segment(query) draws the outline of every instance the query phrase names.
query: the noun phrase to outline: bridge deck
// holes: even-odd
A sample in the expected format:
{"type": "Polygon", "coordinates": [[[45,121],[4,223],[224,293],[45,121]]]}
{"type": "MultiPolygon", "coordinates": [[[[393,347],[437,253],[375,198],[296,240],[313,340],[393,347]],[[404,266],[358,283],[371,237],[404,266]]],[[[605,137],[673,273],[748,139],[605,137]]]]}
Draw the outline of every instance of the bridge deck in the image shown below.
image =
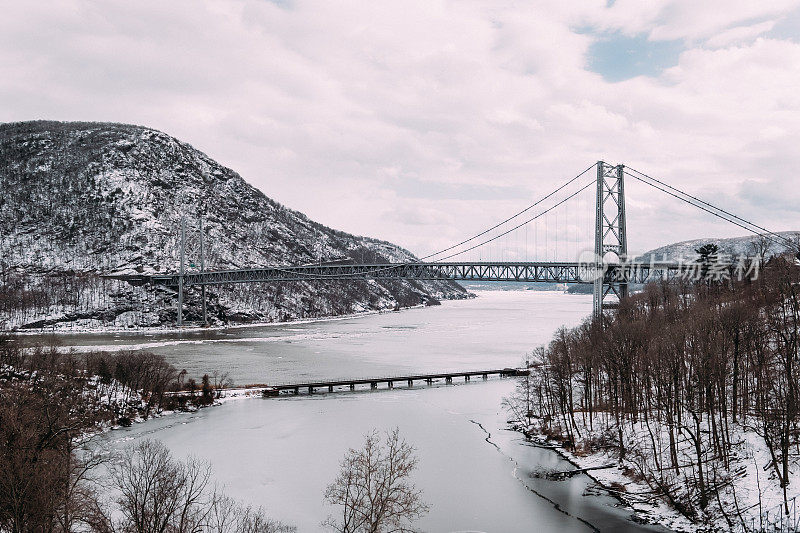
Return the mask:
{"type": "Polygon", "coordinates": [[[388,388],[393,388],[395,382],[405,382],[410,388],[415,381],[423,381],[430,384],[435,380],[444,379],[446,383],[451,383],[454,378],[463,378],[469,382],[471,377],[480,376],[484,379],[494,375],[502,377],[521,375],[526,370],[514,368],[497,369],[470,371],[460,371],[426,374],[419,374],[383,377],[346,379],[279,384],[263,387],[262,391],[265,396],[274,396],[283,391],[289,391],[297,394],[301,391],[306,391],[311,394],[317,389],[326,389],[330,392],[334,392],[334,387],[348,387],[353,391],[357,385],[370,385],[370,389],[376,389],[381,382],[387,384],[388,388]]]}
{"type": "MultiPolygon", "coordinates": [[[[270,266],[259,268],[185,273],[182,277],[184,286],[263,282],[302,281],[323,281],[405,279],[430,280],[534,282],[553,283],[593,283],[597,276],[598,268],[593,263],[563,262],[466,262],[460,263],[450,262],[420,263],[353,264],[330,264],[291,266],[270,266]]],[[[630,283],[643,283],[653,279],[672,278],[698,266],[693,263],[626,263],[622,264],[606,264],[601,267],[605,281],[626,281],[630,283]]],[[[181,277],[178,273],[109,276],[136,284],[148,283],[158,285],[177,286],[181,277]]]]}

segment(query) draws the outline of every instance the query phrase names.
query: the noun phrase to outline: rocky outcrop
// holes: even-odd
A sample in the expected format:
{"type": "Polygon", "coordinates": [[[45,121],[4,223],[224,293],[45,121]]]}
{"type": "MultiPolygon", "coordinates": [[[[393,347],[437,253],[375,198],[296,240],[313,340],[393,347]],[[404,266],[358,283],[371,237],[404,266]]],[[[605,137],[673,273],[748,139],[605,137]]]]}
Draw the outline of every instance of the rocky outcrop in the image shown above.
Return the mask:
{"type": "MultiPolygon", "coordinates": [[[[199,227],[203,223],[206,269],[223,269],[267,265],[295,265],[320,261],[397,262],[416,260],[410,252],[388,242],[348,234],[326,227],[268,198],[235,173],[189,145],[154,129],[123,124],[39,122],[0,124],[0,327],[11,328],[73,324],[88,326],[156,326],[173,324],[176,313],[175,292],[164,288],[134,287],[102,277],[107,274],[168,272],[178,270],[181,218],[187,221],[187,261],[190,269],[200,268],[199,227]]],[[[215,323],[289,320],[417,305],[435,298],[461,298],[467,292],[454,282],[359,281],[355,282],[306,282],[218,287],[209,290],[209,310],[215,323]]],[[[187,320],[197,319],[199,308],[196,290],[187,293],[187,320]]]]}

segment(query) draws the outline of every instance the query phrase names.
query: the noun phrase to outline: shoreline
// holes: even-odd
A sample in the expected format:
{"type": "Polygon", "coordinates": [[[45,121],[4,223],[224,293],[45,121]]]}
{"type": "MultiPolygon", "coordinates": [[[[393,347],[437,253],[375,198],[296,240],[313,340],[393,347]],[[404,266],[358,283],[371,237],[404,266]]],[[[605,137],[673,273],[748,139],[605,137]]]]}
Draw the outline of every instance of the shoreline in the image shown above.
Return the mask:
{"type": "Polygon", "coordinates": [[[279,326],[348,320],[369,316],[429,307],[423,304],[413,306],[405,307],[398,309],[372,310],[342,315],[328,315],[319,317],[285,321],[265,322],[257,322],[242,324],[214,325],[210,326],[197,326],[193,325],[180,327],[175,326],[139,327],[134,328],[124,327],[119,327],[71,329],[46,329],[0,330],[0,334],[24,336],[51,335],[98,335],[127,333],[132,334],[159,334],[194,333],[208,331],[218,332],[227,330],[279,326]]]}
{"type": "MultiPolygon", "coordinates": [[[[643,524],[659,526],[678,533],[710,533],[729,529],[751,519],[758,523],[759,518],[749,512],[754,509],[758,510],[762,508],[769,509],[783,506],[778,483],[770,483],[768,474],[759,481],[760,465],[768,464],[770,458],[756,438],[739,428],[734,429],[739,448],[730,468],[737,471],[734,501],[723,495],[720,505],[725,504],[725,511],[708,516],[702,521],[694,521],[681,513],[675,508],[646,481],[632,476],[636,464],[626,459],[620,459],[615,448],[581,452],[568,449],[560,442],[534,430],[528,430],[519,425],[510,424],[509,429],[519,433],[533,446],[554,451],[577,470],[592,469],[580,472],[589,477],[604,491],[632,510],[637,521],[643,524]],[[745,515],[741,517],[734,516],[739,505],[745,515]],[[733,520],[733,525],[728,524],[728,520],[733,520]]],[[[798,496],[796,486],[789,494],[789,500],[798,496]]]]}
{"type": "MultiPolygon", "coordinates": [[[[220,331],[267,327],[273,326],[277,327],[295,324],[306,324],[355,319],[370,316],[436,306],[429,306],[425,304],[418,304],[413,306],[403,307],[396,309],[390,308],[364,311],[342,315],[327,315],[318,317],[284,321],[244,323],[206,326],[196,325],[189,325],[181,327],[173,326],[138,327],[121,327],[117,326],[101,327],[84,327],[64,329],[42,328],[0,330],[0,335],[13,335],[22,337],[31,336],[58,335],[70,336],[75,335],[137,334],[164,335],[183,333],[195,333],[207,331],[220,332],[220,331]]],[[[486,292],[526,292],[532,289],[487,289],[478,288],[470,290],[464,298],[450,298],[440,300],[444,302],[469,300],[479,298],[479,293],[486,292]]],[[[536,292],[557,293],[567,296],[582,296],[584,295],[548,290],[536,290],[536,292]]]]}
{"type": "Polygon", "coordinates": [[[607,460],[598,461],[600,454],[591,454],[585,458],[575,455],[561,445],[549,439],[545,435],[533,434],[524,429],[509,427],[513,431],[518,432],[524,436],[526,441],[539,448],[552,451],[575,468],[579,473],[566,475],[586,475],[606,493],[632,511],[633,521],[647,525],[660,526],[678,533],[688,533],[702,531],[697,524],[693,524],[676,510],[659,501],[657,506],[654,502],[635,502],[625,497],[626,492],[614,488],[611,484],[616,483],[624,484],[627,480],[618,461],[613,467],[603,470],[613,472],[616,479],[601,479],[596,473],[601,463],[607,463],[607,460]],[[596,459],[594,461],[584,459],[596,459]]]}

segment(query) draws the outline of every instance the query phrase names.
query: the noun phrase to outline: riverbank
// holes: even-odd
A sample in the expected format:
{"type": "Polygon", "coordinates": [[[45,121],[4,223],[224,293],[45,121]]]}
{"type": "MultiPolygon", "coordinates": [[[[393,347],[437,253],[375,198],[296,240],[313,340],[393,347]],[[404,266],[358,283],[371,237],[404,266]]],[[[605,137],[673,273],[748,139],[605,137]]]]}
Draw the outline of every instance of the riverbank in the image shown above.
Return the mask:
{"type": "MultiPolygon", "coordinates": [[[[704,531],[719,531],[714,529],[701,530],[694,524],[664,502],[656,498],[646,496],[652,493],[652,489],[645,484],[636,482],[630,475],[630,466],[611,453],[577,453],[545,434],[520,430],[531,443],[540,446],[557,454],[574,467],[574,471],[590,477],[598,486],[634,512],[636,519],[643,523],[662,526],[678,533],[688,533],[704,531]]],[[[565,470],[555,472],[541,471],[542,477],[569,477],[574,474],[565,470]]]]}
{"type": "Polygon", "coordinates": [[[710,279],[695,283],[651,285],[624,300],[618,310],[570,329],[559,329],[548,343],[535,349],[527,365],[531,375],[521,380],[510,404],[515,421],[556,440],[577,458],[600,454],[602,462],[619,461],[624,478],[611,478],[625,495],[643,496],[638,503],[665,502],[693,523],[693,529],[763,531],[766,522],[785,516],[793,522],[791,530],[800,530],[796,488],[800,465],[797,356],[800,336],[800,271],[794,261],[775,258],[763,266],[758,280],[732,280],[727,284],[710,279]]]}
{"type": "MultiPolygon", "coordinates": [[[[0,334],[10,334],[24,336],[51,335],[116,334],[114,333],[153,334],[189,333],[208,331],[220,331],[252,328],[306,324],[344,320],[348,320],[373,315],[397,312],[405,310],[429,307],[423,304],[413,306],[403,307],[399,309],[371,310],[342,315],[331,315],[304,319],[269,322],[258,322],[234,324],[221,324],[204,326],[200,325],[188,325],[181,327],[174,326],[132,327],[98,326],[89,327],[81,326],[73,327],[74,324],[62,323],[69,328],[41,328],[0,330],[0,334]]],[[[476,297],[473,293],[470,297],[476,297]]]]}
{"type": "MultiPolygon", "coordinates": [[[[632,509],[643,522],[661,525],[679,533],[757,530],[780,518],[783,507],[783,490],[768,468],[773,459],[762,438],[754,429],[739,425],[731,429],[736,446],[727,467],[713,472],[713,477],[720,481],[716,495],[716,512],[705,515],[698,521],[689,519],[676,509],[651,476],[645,475],[636,459],[654,454],[652,446],[661,439],[653,434],[666,434],[666,429],[648,423],[627,424],[623,431],[626,453],[621,459],[618,447],[607,444],[612,440],[606,432],[592,431],[581,419],[576,419],[575,432],[581,435],[574,446],[566,446],[563,440],[544,433],[517,427],[531,442],[555,451],[566,460],[592,478],[602,487],[632,509]]],[[[690,464],[694,451],[687,440],[677,446],[678,460],[683,464],[690,464]]],[[[794,484],[787,487],[787,500],[800,499],[800,486],[794,484]]],[[[790,476],[800,475],[800,465],[794,463],[790,476]]],[[[543,472],[545,476],[554,474],[543,472]]]]}

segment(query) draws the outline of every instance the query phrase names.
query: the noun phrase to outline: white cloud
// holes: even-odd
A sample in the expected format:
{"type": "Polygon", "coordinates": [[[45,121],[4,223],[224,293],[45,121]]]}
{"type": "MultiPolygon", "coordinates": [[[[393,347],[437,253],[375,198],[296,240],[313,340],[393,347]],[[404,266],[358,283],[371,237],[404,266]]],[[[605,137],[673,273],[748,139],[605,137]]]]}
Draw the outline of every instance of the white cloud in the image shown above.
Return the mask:
{"type": "Polygon", "coordinates": [[[775,26],[776,20],[771,20],[752,25],[738,26],[734,27],[715,35],[707,40],[705,44],[709,47],[716,48],[727,46],[745,41],[751,40],[758,36],[770,31],[775,26]]]}
{"type": "Polygon", "coordinates": [[[772,18],[785,14],[797,8],[799,4],[797,0],[773,0],[769,2],[754,2],[750,0],[728,0],[713,2],[697,2],[693,0],[679,0],[665,5],[658,22],[650,35],[652,39],[685,39],[696,40],[710,38],[732,26],[759,19],[772,18]]]}
{"type": "Polygon", "coordinates": [[[685,40],[699,42],[705,39],[723,39],[729,28],[736,27],[748,28],[753,31],[758,25],[753,23],[784,16],[800,6],[799,0],[773,0],[769,2],[754,2],[750,0],[723,0],[698,2],[694,0],[657,0],[646,2],[635,0],[618,0],[609,8],[604,7],[601,2],[595,2],[587,6],[582,6],[574,15],[584,23],[604,31],[620,31],[624,34],[631,35],[647,33],[652,40],[685,40]]]}
{"type": "MultiPolygon", "coordinates": [[[[311,2],[299,0],[286,7],[263,1],[187,2],[0,3],[0,120],[56,119],[121,121],[149,125],[187,141],[237,171],[271,197],[339,229],[393,240],[423,255],[507,216],[598,159],[623,162],[667,179],[675,185],[720,200],[774,229],[800,229],[800,213],[771,210],[764,202],[750,201],[753,178],[785,191],[798,187],[794,171],[800,164],[795,144],[800,132],[800,44],[757,36],[796,3],[727,2],[707,8],[688,1],[637,2],[618,0],[610,9],[600,0],[530,4],[433,1],[311,2]],[[657,78],[639,77],[613,84],[586,70],[586,54],[594,36],[573,31],[582,25],[631,34],[648,33],[655,39],[685,39],[690,43],[676,65],[657,78]],[[523,190],[518,202],[490,194],[476,200],[437,196],[438,185],[523,190]],[[427,195],[400,195],[404,183],[432,184],[427,195]]],[[[631,246],[640,250],[671,240],[741,232],[707,220],[631,183],[629,189],[631,246]]]]}

